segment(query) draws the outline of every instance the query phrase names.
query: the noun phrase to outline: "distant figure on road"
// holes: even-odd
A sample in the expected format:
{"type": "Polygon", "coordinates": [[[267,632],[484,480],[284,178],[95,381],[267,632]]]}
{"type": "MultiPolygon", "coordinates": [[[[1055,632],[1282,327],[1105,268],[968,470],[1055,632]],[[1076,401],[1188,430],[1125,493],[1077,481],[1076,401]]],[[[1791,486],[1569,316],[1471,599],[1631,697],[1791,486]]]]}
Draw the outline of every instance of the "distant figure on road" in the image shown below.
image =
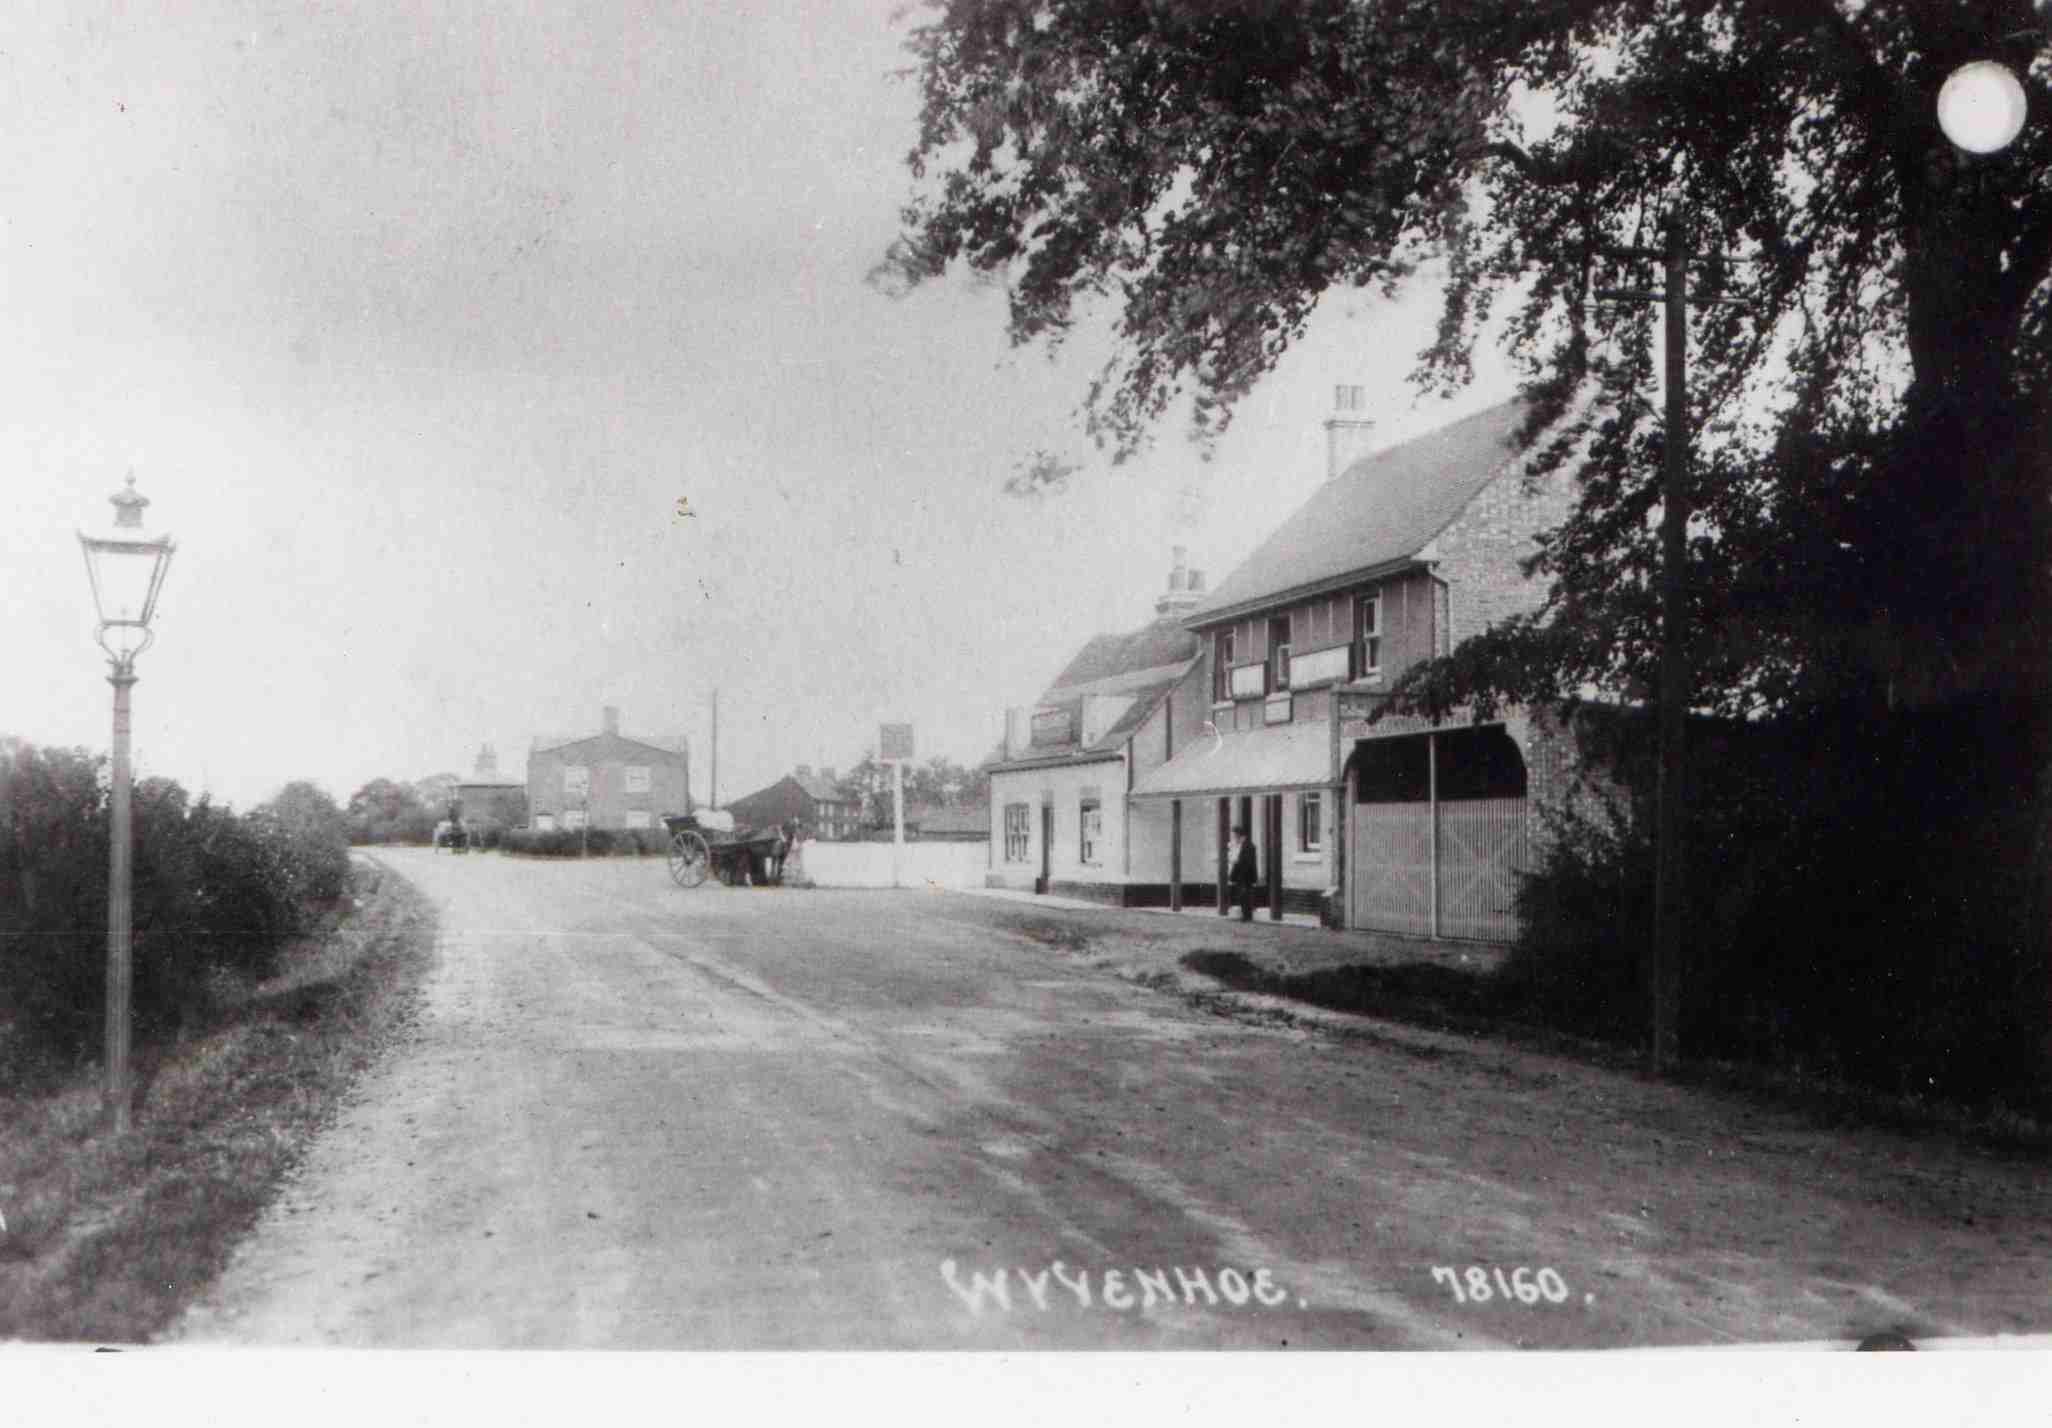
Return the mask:
{"type": "Polygon", "coordinates": [[[1252,921],[1253,890],[1258,879],[1257,863],[1253,845],[1248,841],[1244,826],[1235,824],[1232,828],[1229,849],[1229,884],[1233,901],[1240,909],[1242,920],[1252,921]]]}

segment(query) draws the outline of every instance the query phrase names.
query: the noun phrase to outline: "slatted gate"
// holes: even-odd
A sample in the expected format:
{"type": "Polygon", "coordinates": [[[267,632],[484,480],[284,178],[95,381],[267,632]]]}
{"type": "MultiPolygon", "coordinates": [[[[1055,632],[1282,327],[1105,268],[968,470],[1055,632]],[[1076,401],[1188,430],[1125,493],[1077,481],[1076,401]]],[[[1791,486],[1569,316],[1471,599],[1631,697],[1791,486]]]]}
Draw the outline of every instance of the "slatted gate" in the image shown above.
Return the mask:
{"type": "Polygon", "coordinates": [[[1413,935],[1501,942],[1513,941],[1519,928],[1514,903],[1519,871],[1529,868],[1528,805],[1522,756],[1499,726],[1361,742],[1356,757],[1357,798],[1353,810],[1351,926],[1413,935]]]}

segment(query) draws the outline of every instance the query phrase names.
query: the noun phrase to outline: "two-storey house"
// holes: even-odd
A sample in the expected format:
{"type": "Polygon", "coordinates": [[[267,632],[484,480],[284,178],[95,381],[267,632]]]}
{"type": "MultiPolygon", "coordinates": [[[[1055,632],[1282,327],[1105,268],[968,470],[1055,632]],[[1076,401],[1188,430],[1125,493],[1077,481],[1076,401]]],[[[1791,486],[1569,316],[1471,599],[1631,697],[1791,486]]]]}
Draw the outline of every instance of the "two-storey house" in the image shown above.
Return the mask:
{"type": "Polygon", "coordinates": [[[622,735],[618,708],[605,706],[600,731],[591,735],[537,738],[526,762],[530,817],[535,828],[654,829],[665,814],[690,812],[688,742],[682,737],[622,735]]]}
{"type": "Polygon", "coordinates": [[[1365,432],[1359,388],[1341,387],[1329,434],[1328,479],[1185,619],[1203,649],[1207,728],[1133,786],[1134,817],[1166,823],[1164,881],[1174,904],[1218,898],[1228,828],[1243,824],[1257,847],[1269,913],[1316,912],[1330,924],[1435,936],[1506,940],[1515,934],[1515,872],[1527,863],[1531,752],[1549,778],[1561,775],[1555,751],[1515,712],[1494,725],[1431,728],[1416,720],[1367,721],[1376,702],[1405,668],[1542,599],[1543,587],[1520,570],[1538,533],[1559,523],[1574,499],[1576,461],[1537,477],[1514,443],[1525,409],[1508,402],[1401,445],[1354,458],[1365,432]]]}
{"type": "Polygon", "coordinates": [[[1093,637],[1079,650],[1034,705],[1008,708],[1001,757],[991,764],[989,885],[1064,894],[1126,905],[1168,900],[1161,829],[1131,818],[1133,782],[1170,759],[1182,741],[1194,737],[1206,715],[1201,675],[1201,641],[1182,621],[1201,599],[1203,573],[1185,568],[1185,550],[1177,547],[1166,593],[1157,600],[1155,621],[1137,630],[1093,637]]]}

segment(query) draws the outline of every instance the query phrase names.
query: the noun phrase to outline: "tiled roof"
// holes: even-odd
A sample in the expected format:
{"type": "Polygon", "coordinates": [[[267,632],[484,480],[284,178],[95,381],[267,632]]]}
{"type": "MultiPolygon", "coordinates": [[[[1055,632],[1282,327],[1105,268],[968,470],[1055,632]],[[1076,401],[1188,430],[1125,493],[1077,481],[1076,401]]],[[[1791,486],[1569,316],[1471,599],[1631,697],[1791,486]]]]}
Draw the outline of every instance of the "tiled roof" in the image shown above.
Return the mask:
{"type": "Polygon", "coordinates": [[[795,773],[787,776],[807,795],[818,802],[858,802],[858,795],[835,783],[829,781],[815,772],[795,773]]]}
{"type": "Polygon", "coordinates": [[[1183,664],[1198,655],[1199,638],[1176,622],[1157,621],[1149,626],[1123,634],[1098,635],[1089,640],[1050,686],[1046,702],[1057,702],[1055,692],[1081,685],[1098,683],[1167,666],[1183,664]]]}
{"type": "Polygon", "coordinates": [[[908,805],[903,813],[907,824],[917,824],[922,833],[959,832],[989,832],[991,815],[988,803],[968,806],[922,805],[908,805]]]}
{"type": "Polygon", "coordinates": [[[1184,618],[1189,625],[1201,625],[1267,602],[1290,592],[1415,557],[1517,453],[1512,441],[1526,413],[1522,402],[1512,401],[1484,410],[1411,441],[1361,458],[1323,485],[1212,591],[1204,603],[1184,618]]]}
{"type": "MultiPolygon", "coordinates": [[[[617,733],[615,737],[674,755],[682,755],[688,752],[688,737],[679,735],[646,735],[617,733]]],[[[567,745],[604,737],[606,732],[602,729],[579,734],[537,736],[531,747],[531,752],[542,752],[567,745]]]]}

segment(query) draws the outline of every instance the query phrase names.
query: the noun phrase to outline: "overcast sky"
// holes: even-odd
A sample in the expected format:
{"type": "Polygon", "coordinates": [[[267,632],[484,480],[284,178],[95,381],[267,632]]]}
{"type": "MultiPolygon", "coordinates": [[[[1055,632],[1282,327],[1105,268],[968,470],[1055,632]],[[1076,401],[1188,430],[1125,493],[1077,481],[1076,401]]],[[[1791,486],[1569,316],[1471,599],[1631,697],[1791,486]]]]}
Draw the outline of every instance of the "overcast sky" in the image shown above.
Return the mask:
{"type": "Polygon", "coordinates": [[[104,750],[111,707],[74,530],[102,528],[128,469],[179,546],[134,699],[137,766],[246,808],[293,778],[314,778],[341,801],[368,779],[467,771],[487,740],[516,777],[536,735],[595,730],[603,704],[620,706],[624,732],[691,735],[696,793],[706,794],[710,691],[721,691],[720,795],[736,797],[799,763],[849,765],[886,718],[915,724],[920,752],[975,762],[995,743],[1005,705],[1031,701],[1089,634],[1144,623],[1179,542],[1214,583],[1323,478],[1322,420],[1335,382],[1364,382],[1380,434],[1399,440],[1508,394],[1499,366],[1455,403],[1416,399],[1402,379],[1434,316],[1429,292],[1396,307],[1363,293],[1328,300],[1306,344],[1258,391],[1208,467],[1172,428],[1149,458],[1116,470],[1092,460],[1067,496],[1023,502],[999,490],[1020,455],[1039,445],[1085,456],[1072,413],[1104,350],[1087,332],[1060,361],[1005,346],[1002,293],[957,279],[893,301],[861,281],[894,233],[916,108],[890,0],[861,3],[237,3],[157,8],[14,2],[0,16],[0,114],[10,159],[1,175],[0,734],[104,750]]]}

